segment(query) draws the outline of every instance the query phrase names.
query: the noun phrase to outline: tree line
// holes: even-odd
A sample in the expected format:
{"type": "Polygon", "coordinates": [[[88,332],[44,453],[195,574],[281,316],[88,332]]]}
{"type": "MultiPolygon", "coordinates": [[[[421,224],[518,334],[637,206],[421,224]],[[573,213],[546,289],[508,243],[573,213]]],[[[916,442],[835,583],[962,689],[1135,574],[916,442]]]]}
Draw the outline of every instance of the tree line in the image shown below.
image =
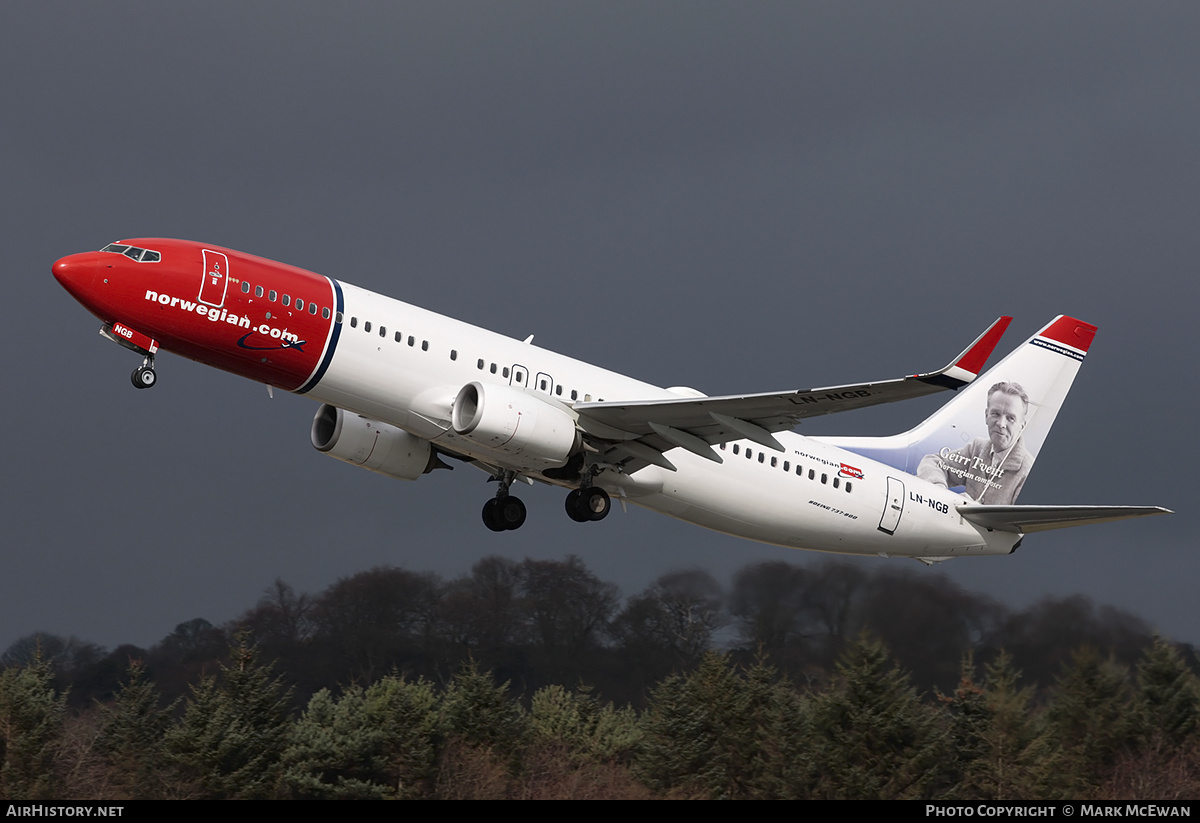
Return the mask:
{"type": "Polygon", "coordinates": [[[1200,786],[1200,694],[1192,649],[1155,638],[1138,618],[1076,598],[1049,600],[1018,612],[964,591],[935,575],[834,563],[805,567],[770,562],[746,567],[725,587],[699,569],[667,574],[625,601],[574,557],[555,562],[488,557],[453,581],[397,568],[379,568],[348,577],[311,597],[276,580],[256,605],[225,627],[191,619],[148,650],[123,645],[110,653],[86,641],[43,635],[22,638],[0,657],[0,798],[267,797],[871,797],[961,799],[1195,797],[1200,786]]]}

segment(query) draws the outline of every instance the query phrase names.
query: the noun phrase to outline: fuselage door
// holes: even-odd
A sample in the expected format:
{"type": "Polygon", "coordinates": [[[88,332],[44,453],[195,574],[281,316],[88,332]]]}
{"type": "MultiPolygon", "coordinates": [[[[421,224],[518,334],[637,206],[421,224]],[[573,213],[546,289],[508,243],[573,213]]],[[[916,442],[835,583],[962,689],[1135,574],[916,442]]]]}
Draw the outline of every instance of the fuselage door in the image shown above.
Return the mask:
{"type": "Polygon", "coordinates": [[[902,514],[905,492],[903,482],[897,478],[887,477],[887,494],[884,509],[878,529],[888,534],[894,534],[902,514]]]}
{"type": "Polygon", "coordinates": [[[529,372],[527,368],[518,364],[514,364],[511,369],[510,385],[516,386],[527,387],[529,378],[529,372]]]}
{"type": "Polygon", "coordinates": [[[198,298],[200,302],[210,306],[220,308],[223,304],[228,282],[229,265],[227,256],[222,253],[205,249],[203,251],[204,267],[200,292],[198,298]]]}

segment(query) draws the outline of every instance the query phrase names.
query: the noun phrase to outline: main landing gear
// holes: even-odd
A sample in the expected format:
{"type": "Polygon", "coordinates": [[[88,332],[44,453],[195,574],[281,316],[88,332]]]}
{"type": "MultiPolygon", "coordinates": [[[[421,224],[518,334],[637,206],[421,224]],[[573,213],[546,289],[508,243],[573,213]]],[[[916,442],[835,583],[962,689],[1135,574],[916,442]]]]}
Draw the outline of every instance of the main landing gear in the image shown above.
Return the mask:
{"type": "MultiPolygon", "coordinates": [[[[516,530],[524,524],[527,512],[525,504],[518,498],[509,494],[509,488],[516,476],[514,472],[505,472],[496,478],[500,484],[496,496],[485,503],[482,510],[482,520],[489,530],[496,532],[516,530]]],[[[572,491],[566,497],[565,506],[568,516],[576,522],[600,521],[611,512],[611,498],[603,488],[589,485],[572,491]]]]}
{"type": "Polygon", "coordinates": [[[154,369],[154,359],[153,355],[147,355],[144,360],[142,365],[135,369],[131,375],[131,382],[135,388],[142,389],[153,387],[157,381],[156,373],[154,369]]]}
{"type": "Polygon", "coordinates": [[[500,485],[496,497],[486,502],[482,511],[483,521],[487,528],[495,532],[518,529],[526,521],[526,506],[520,499],[509,494],[509,487],[515,478],[515,472],[505,472],[499,479],[500,485]]]}
{"type": "Polygon", "coordinates": [[[586,522],[603,520],[611,511],[611,500],[609,494],[602,488],[592,485],[592,479],[604,469],[600,465],[592,464],[581,472],[581,483],[579,488],[572,491],[566,497],[565,508],[568,515],[574,522],[586,522]]]}
{"type": "Polygon", "coordinates": [[[569,517],[576,522],[598,521],[604,519],[611,509],[611,499],[607,492],[599,487],[590,486],[571,491],[567,496],[565,502],[565,508],[569,517]]]}
{"type": "Polygon", "coordinates": [[[491,530],[497,532],[518,529],[526,520],[526,506],[518,497],[506,496],[501,498],[494,498],[486,502],[483,508],[482,515],[485,525],[491,530]]]}

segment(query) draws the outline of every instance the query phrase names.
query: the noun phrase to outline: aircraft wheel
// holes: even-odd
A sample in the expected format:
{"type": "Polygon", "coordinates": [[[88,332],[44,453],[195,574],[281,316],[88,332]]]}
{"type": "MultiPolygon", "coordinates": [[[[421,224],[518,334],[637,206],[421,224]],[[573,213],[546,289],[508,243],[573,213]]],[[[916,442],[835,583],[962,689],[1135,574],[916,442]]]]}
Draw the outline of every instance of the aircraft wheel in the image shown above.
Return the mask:
{"type": "Polygon", "coordinates": [[[583,505],[581,499],[582,496],[580,490],[576,489],[571,491],[566,497],[565,508],[568,515],[574,522],[586,522],[590,520],[590,514],[583,505]]]}
{"type": "Polygon", "coordinates": [[[597,487],[591,487],[581,491],[581,501],[590,521],[598,521],[604,519],[611,509],[611,498],[604,489],[597,487]]]}
{"type": "Polygon", "coordinates": [[[500,522],[499,501],[494,498],[487,501],[484,505],[482,512],[482,519],[487,528],[495,532],[504,531],[506,527],[500,522]]]}
{"type": "Polygon", "coordinates": [[[519,498],[510,496],[497,500],[497,520],[503,530],[516,530],[522,526],[526,518],[526,506],[519,498]]]}
{"type": "Polygon", "coordinates": [[[143,366],[134,370],[131,376],[131,381],[135,388],[142,389],[149,388],[155,385],[156,381],[156,372],[151,368],[143,366]]]}

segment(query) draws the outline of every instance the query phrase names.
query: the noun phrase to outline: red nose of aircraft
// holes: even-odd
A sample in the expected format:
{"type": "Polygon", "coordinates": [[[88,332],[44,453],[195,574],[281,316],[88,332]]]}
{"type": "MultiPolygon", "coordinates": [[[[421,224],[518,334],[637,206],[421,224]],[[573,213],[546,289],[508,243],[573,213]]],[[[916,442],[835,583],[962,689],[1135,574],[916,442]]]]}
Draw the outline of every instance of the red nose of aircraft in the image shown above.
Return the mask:
{"type": "Polygon", "coordinates": [[[86,252],[65,257],[60,259],[53,264],[52,271],[56,279],[72,296],[83,302],[86,295],[91,289],[94,279],[99,267],[95,252],[86,252]]]}

